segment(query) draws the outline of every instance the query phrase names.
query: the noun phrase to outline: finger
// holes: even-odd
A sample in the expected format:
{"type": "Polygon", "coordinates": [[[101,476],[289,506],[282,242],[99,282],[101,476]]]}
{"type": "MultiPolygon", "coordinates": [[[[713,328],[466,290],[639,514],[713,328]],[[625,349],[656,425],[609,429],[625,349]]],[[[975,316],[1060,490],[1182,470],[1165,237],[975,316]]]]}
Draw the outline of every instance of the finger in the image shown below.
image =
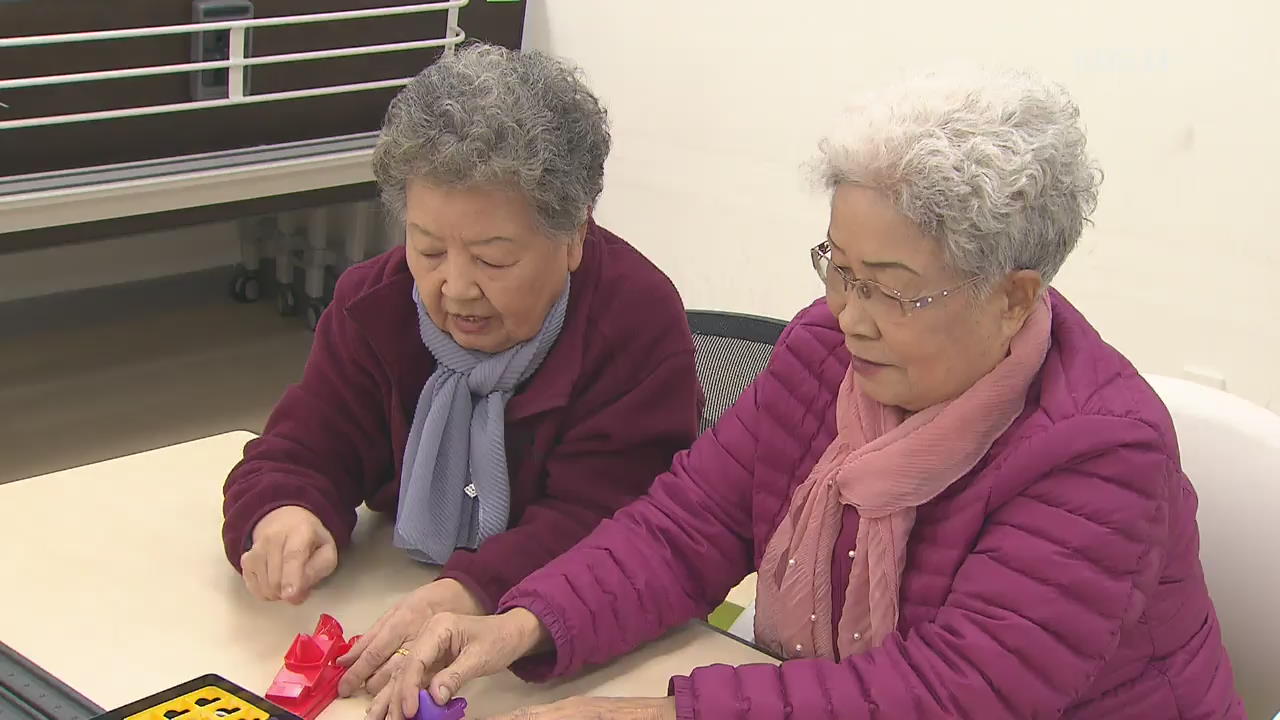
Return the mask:
{"type": "MultiPolygon", "coordinates": [[[[435,671],[442,666],[452,665],[465,650],[460,651],[455,647],[458,643],[458,617],[449,613],[443,613],[435,616],[423,626],[421,631],[409,646],[409,651],[396,682],[398,702],[405,717],[413,716],[417,711],[420,690],[428,687],[427,682],[440,673],[435,671]]],[[[440,694],[432,693],[433,697],[441,704],[448,701],[452,695],[441,700],[440,694]]]]}
{"type": "Polygon", "coordinates": [[[394,694],[392,689],[391,691],[385,689],[376,695],[373,699],[366,713],[366,720],[385,720],[388,715],[388,709],[391,704],[391,700],[394,694]]]}
{"type": "Polygon", "coordinates": [[[336,660],[337,664],[344,667],[348,667],[354,663],[380,633],[394,611],[389,611],[381,616],[370,629],[360,636],[357,641],[348,652],[336,660]]]}
{"type": "Polygon", "coordinates": [[[379,693],[392,679],[400,666],[403,665],[403,656],[398,654],[394,654],[366,681],[365,686],[368,691],[373,694],[379,693]]]}
{"type": "Polygon", "coordinates": [[[321,581],[333,573],[337,566],[338,558],[336,546],[330,543],[326,543],[313,550],[303,567],[302,580],[296,587],[292,600],[293,604],[300,604],[306,600],[312,589],[321,581]]]}
{"type": "Polygon", "coordinates": [[[263,557],[260,551],[251,550],[242,555],[241,564],[242,573],[246,586],[253,597],[260,600],[266,600],[262,587],[263,557]]]}
{"type": "MultiPolygon", "coordinates": [[[[404,720],[409,717],[413,717],[413,714],[405,715],[402,709],[402,705],[397,699],[396,689],[397,685],[393,683],[388,687],[392,688],[388,694],[388,704],[386,720],[404,720]]],[[[414,664],[411,661],[405,665],[414,664]]],[[[416,706],[413,712],[416,713],[416,706]]]]}
{"type": "Polygon", "coordinates": [[[406,657],[392,685],[395,693],[392,712],[407,717],[415,716],[419,703],[419,692],[425,685],[429,669],[442,653],[433,631],[429,630],[432,635],[424,641],[422,636],[416,641],[410,655],[406,657]]]}
{"type": "MultiPolygon", "coordinates": [[[[384,669],[389,669],[384,683],[379,686],[384,687],[389,684],[394,688],[407,664],[417,664],[418,660],[397,654],[392,656],[384,666],[366,683],[366,687],[372,689],[376,682],[381,682],[377,679],[384,669]]],[[[422,678],[431,678],[443,667],[437,663],[431,666],[425,666],[421,674],[422,678]]]]}
{"type": "Polygon", "coordinates": [[[257,600],[264,600],[266,599],[261,588],[262,583],[257,573],[252,570],[244,570],[244,577],[246,585],[251,595],[257,600]]]}
{"type": "Polygon", "coordinates": [[[487,661],[481,651],[472,650],[469,646],[456,656],[455,660],[431,678],[429,691],[434,699],[440,704],[444,704],[457,695],[463,686],[474,679],[488,674],[487,661]]]}
{"type": "Polygon", "coordinates": [[[316,547],[311,534],[303,531],[289,533],[281,545],[278,573],[278,578],[273,579],[278,583],[276,587],[281,598],[292,602],[305,583],[305,568],[316,547]]]}
{"type": "Polygon", "coordinates": [[[365,683],[401,646],[404,639],[401,633],[396,631],[396,623],[392,621],[387,623],[351,666],[341,680],[339,692],[348,696],[365,683]]]}
{"type": "Polygon", "coordinates": [[[264,599],[273,601],[279,599],[282,544],[282,540],[272,536],[264,538],[261,542],[255,544],[255,550],[258,544],[262,546],[263,561],[263,570],[260,574],[264,599]]]}

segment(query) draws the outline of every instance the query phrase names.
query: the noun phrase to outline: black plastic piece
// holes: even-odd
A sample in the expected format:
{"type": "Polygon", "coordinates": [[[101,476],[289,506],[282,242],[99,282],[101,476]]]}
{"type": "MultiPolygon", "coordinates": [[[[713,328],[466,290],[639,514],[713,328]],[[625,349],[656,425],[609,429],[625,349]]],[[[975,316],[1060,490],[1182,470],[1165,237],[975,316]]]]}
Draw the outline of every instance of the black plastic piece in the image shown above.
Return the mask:
{"type": "Polygon", "coordinates": [[[5,644],[0,642],[0,720],[86,720],[101,713],[102,709],[79,693],[5,644]]]}

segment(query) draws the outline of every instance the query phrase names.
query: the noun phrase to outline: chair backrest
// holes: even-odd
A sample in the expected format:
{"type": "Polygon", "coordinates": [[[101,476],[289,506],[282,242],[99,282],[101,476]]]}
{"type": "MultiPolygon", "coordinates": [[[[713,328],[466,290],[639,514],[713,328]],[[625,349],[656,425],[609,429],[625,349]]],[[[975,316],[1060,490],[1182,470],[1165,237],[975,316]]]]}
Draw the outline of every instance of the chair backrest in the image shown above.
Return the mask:
{"type": "Polygon", "coordinates": [[[777,319],[723,312],[694,310],[687,313],[695,345],[697,370],[706,401],[701,424],[702,431],[710,428],[737,399],[769,362],[776,342],[787,323],[777,319]]]}
{"type": "Polygon", "coordinates": [[[1200,556],[1234,669],[1237,685],[1252,718],[1271,718],[1280,708],[1280,563],[1274,559],[1280,552],[1280,415],[1228,393],[1180,379],[1151,375],[1145,377],[1164,402],[1174,421],[1184,471],[1192,481],[1200,501],[1197,517],[1201,539],[1200,556]]]}

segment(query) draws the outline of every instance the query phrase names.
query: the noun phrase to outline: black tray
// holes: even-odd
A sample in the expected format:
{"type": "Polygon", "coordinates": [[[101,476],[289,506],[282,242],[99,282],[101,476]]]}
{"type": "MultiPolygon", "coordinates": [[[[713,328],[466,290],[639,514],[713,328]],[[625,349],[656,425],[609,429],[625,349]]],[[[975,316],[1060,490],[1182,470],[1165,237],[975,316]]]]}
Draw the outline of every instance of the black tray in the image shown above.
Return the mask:
{"type": "Polygon", "coordinates": [[[0,642],[0,720],[85,720],[103,712],[101,708],[5,644],[0,642]]]}

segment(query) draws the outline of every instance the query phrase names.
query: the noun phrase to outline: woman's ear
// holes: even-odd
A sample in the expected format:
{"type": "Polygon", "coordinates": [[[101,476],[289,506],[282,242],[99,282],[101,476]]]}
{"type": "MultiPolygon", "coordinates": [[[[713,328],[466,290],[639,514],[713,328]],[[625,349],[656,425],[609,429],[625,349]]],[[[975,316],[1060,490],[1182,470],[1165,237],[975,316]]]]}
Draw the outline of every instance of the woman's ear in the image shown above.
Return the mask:
{"type": "Polygon", "coordinates": [[[569,272],[575,272],[580,266],[582,261],[585,238],[589,223],[585,222],[574,231],[573,236],[569,239],[568,254],[568,268],[569,272]]]}
{"type": "Polygon", "coordinates": [[[1033,312],[1045,285],[1043,278],[1039,272],[1034,270],[1020,270],[1012,273],[1006,278],[1002,288],[1005,299],[1005,306],[1002,321],[1009,336],[1017,333],[1022,327],[1027,317],[1033,312]]]}

